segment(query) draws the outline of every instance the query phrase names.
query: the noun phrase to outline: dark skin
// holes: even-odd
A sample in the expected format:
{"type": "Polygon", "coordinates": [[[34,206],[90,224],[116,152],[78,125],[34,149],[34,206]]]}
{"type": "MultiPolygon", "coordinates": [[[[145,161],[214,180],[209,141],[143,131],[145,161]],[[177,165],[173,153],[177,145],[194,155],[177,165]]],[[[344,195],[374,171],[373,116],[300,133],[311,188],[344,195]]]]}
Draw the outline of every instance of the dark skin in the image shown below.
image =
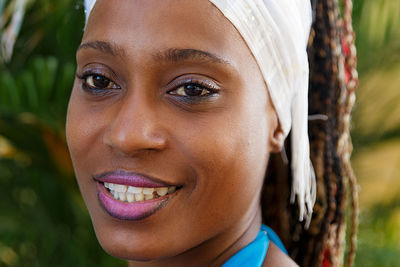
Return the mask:
{"type": "MultiPolygon", "coordinates": [[[[205,0],[138,0],[122,1],[98,0],[89,20],[81,45],[77,52],[77,74],[69,105],[67,123],[67,139],[79,186],[88,209],[100,244],[112,256],[129,260],[130,266],[219,266],[255,238],[260,228],[261,220],[260,195],[270,153],[279,152],[283,144],[284,136],[269,97],[267,88],[256,63],[240,34],[210,2],[205,0]],[[111,216],[100,206],[93,174],[120,169],[127,171],[145,173],[166,183],[180,185],[179,189],[163,208],[149,217],[137,221],[122,220],[111,216]]],[[[271,242],[264,266],[287,266],[296,265],[271,242]]]]}

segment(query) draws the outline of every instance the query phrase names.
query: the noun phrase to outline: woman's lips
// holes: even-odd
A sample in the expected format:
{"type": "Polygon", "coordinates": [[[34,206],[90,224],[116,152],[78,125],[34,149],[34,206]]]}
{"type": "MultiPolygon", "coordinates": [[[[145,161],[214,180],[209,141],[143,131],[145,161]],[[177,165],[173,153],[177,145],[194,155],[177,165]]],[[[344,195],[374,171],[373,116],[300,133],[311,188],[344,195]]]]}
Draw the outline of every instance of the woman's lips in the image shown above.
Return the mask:
{"type": "Polygon", "coordinates": [[[117,170],[115,171],[107,172],[100,174],[94,175],[93,178],[98,181],[104,183],[109,183],[127,185],[138,187],[156,188],[170,186],[170,185],[149,176],[132,172],[128,172],[121,170],[117,170]]]}
{"type": "Polygon", "coordinates": [[[168,202],[175,193],[176,189],[176,186],[172,186],[140,174],[130,173],[123,171],[114,171],[95,176],[98,197],[101,205],[111,216],[123,220],[141,220],[152,215],[167,205],[168,202]]]}

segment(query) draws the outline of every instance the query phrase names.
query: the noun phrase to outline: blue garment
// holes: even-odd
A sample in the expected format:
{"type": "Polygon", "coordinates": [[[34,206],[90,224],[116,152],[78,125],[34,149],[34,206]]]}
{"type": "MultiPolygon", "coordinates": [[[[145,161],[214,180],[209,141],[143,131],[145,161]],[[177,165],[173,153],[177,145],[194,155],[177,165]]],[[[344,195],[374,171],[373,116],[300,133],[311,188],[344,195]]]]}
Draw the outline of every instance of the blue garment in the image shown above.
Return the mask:
{"type": "Polygon", "coordinates": [[[265,225],[262,225],[260,230],[255,240],[242,249],[222,265],[222,267],[235,267],[242,266],[257,267],[261,267],[264,261],[269,245],[270,240],[285,253],[288,254],[283,244],[277,235],[272,229],[265,225]]]}

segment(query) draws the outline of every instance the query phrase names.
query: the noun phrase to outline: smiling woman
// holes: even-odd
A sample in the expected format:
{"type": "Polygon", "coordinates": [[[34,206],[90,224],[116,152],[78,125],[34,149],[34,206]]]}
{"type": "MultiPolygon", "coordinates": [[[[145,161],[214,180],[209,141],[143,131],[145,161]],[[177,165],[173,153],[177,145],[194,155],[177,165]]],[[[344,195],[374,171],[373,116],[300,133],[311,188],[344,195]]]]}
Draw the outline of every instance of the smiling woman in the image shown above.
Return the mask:
{"type": "Polygon", "coordinates": [[[285,1],[209,1],[205,0],[185,1],[176,0],[116,1],[97,0],[86,3],[88,19],[83,38],[77,52],[77,73],[69,104],[67,123],[67,140],[80,190],[87,206],[100,244],[111,255],[129,260],[132,266],[260,266],[295,266],[276,234],[262,223],[261,195],[268,165],[271,153],[281,152],[287,135],[292,131],[292,201],[298,200],[300,220],[306,219],[305,226],[309,226],[316,195],[314,173],[310,162],[307,123],[308,64],[306,51],[311,23],[311,8],[309,0],[285,1]]]}

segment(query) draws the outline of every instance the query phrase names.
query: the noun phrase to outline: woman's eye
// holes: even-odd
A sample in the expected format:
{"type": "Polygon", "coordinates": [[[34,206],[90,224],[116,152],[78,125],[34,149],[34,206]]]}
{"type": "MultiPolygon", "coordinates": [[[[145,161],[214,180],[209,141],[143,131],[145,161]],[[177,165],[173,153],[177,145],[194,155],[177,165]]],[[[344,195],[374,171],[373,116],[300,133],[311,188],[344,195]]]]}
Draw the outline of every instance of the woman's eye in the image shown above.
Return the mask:
{"type": "Polygon", "coordinates": [[[206,88],[203,86],[195,84],[187,84],[183,85],[170,92],[171,94],[186,97],[201,97],[211,95],[214,93],[213,90],[206,88]]]}
{"type": "Polygon", "coordinates": [[[99,74],[90,74],[79,78],[83,80],[83,86],[87,88],[87,89],[100,90],[119,89],[121,88],[115,83],[111,80],[104,76],[99,74]]]}

